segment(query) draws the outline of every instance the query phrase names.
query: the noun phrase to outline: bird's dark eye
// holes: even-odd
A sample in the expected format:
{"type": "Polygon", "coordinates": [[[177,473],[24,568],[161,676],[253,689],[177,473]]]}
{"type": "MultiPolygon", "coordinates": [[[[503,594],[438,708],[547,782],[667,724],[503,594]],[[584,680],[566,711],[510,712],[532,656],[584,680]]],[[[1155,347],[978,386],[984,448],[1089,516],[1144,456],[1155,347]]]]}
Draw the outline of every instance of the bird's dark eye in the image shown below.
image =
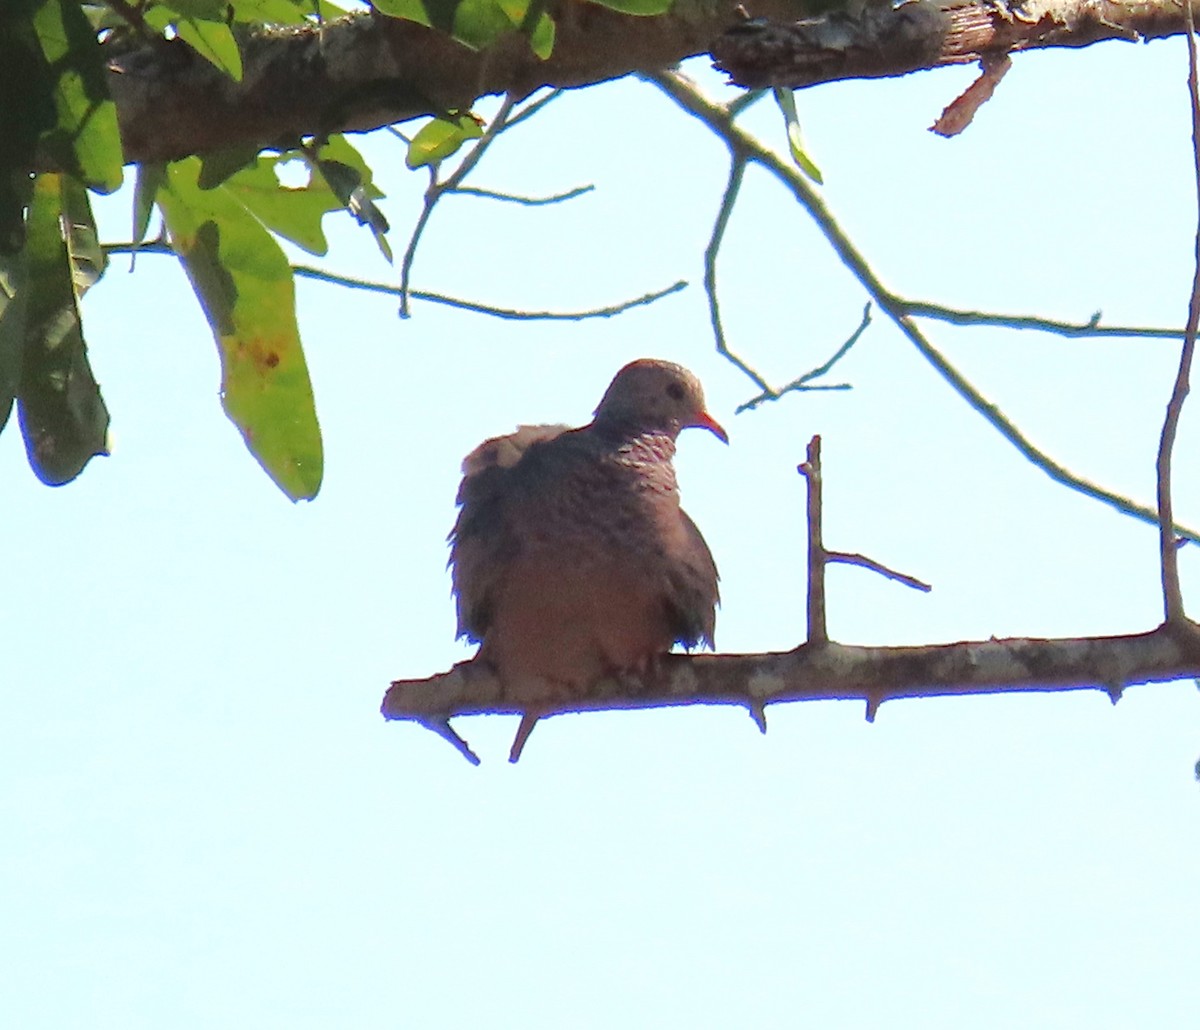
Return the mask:
{"type": "Polygon", "coordinates": [[[684,388],[681,384],[673,382],[666,387],[666,392],[669,397],[676,401],[684,400],[685,392],[684,388]]]}

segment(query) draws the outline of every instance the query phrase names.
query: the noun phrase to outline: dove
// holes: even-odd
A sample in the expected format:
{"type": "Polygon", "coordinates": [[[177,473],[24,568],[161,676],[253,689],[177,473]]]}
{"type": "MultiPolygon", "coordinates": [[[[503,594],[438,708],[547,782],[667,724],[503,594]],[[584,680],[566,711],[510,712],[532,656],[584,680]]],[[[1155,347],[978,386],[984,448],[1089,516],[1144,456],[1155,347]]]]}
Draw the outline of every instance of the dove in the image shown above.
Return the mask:
{"type": "Polygon", "coordinates": [[[717,567],[703,536],[681,507],[673,462],[678,434],[687,427],[706,428],[727,444],[725,429],[707,412],[699,379],[679,365],[656,359],[641,359],[624,366],[610,383],[589,424],[572,430],[564,426],[520,426],[515,433],[486,440],[466,457],[457,502],[461,508],[450,536],[452,579],[460,636],[480,645],[475,661],[486,663],[500,679],[507,697],[522,706],[524,716],[509,758],[515,763],[538,717],[558,703],[586,697],[590,687],[604,678],[630,673],[646,675],[674,645],[714,647],[715,610],[719,600],[717,567]]]}

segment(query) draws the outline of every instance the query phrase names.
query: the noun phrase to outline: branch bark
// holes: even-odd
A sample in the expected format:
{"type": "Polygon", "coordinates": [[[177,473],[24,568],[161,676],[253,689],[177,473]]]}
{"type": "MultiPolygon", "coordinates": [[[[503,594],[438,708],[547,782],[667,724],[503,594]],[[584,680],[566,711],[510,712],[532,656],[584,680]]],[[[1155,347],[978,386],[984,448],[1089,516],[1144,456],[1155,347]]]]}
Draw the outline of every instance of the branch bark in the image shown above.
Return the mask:
{"type": "Polygon", "coordinates": [[[841,79],[894,76],[945,65],[967,63],[1021,50],[1050,47],[1080,47],[1111,38],[1137,42],[1186,32],[1185,10],[1175,1],[1130,3],[1108,0],[989,0],[965,3],[912,0],[899,6],[860,0],[825,17],[777,25],[751,21],[729,32],[714,45],[712,55],[737,84],[753,88],[783,86],[798,88],[841,79]]]}
{"type": "Polygon", "coordinates": [[[110,88],[118,110],[127,161],[166,160],[223,148],[289,145],[302,136],[339,131],[365,131],[420,115],[469,107],[478,96],[508,92],[519,99],[543,86],[578,87],[638,72],[659,72],[690,56],[711,52],[740,84],[810,85],[839,79],[897,75],[918,69],[977,60],[982,54],[1048,46],[1081,46],[1105,39],[1150,39],[1184,31],[1182,10],[1169,0],[1141,3],[1033,0],[1023,7],[979,0],[943,9],[931,0],[915,0],[893,10],[888,4],[868,7],[856,19],[843,12],[797,23],[789,0],[744,0],[753,21],[747,22],[736,0],[678,0],[670,14],[649,18],[632,17],[579,0],[551,0],[558,27],[554,51],[546,62],[537,58],[517,33],[482,51],[473,51],[433,29],[376,14],[357,15],[324,25],[259,31],[243,39],[243,81],[234,83],[178,40],[147,43],[117,34],[105,43],[110,88]]]}
{"type": "MultiPolygon", "coordinates": [[[[1100,689],[1116,702],[1125,686],[1200,676],[1200,633],[1179,632],[1165,625],[1147,633],[1119,636],[1048,639],[1016,638],[905,647],[867,647],[828,642],[781,653],[665,656],[658,679],[607,679],[594,684],[588,695],[549,705],[541,717],[564,713],[702,704],[732,704],[760,710],[763,705],[783,702],[829,700],[862,700],[872,712],[884,701],[904,698],[1100,689]]],[[[503,687],[485,663],[462,662],[447,672],[426,679],[393,681],[380,709],[385,718],[444,726],[446,720],[459,715],[523,713],[522,704],[505,699],[503,687]]]]}

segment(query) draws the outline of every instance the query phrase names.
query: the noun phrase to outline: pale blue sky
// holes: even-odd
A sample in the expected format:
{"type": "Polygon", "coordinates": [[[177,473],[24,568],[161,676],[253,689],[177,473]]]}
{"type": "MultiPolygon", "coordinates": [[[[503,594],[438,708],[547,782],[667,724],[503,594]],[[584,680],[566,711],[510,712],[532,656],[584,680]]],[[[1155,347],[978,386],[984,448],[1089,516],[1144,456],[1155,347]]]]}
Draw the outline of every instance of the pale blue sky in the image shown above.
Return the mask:
{"type": "MultiPolygon", "coordinates": [[[[0,439],[5,505],[5,710],[0,739],[0,1025],[26,1028],[391,1027],[1166,1027],[1191,1025],[1200,1007],[1198,697],[1193,683],[1132,688],[1115,709],[1099,692],[887,703],[871,726],[856,703],[802,704],[772,709],[765,739],[741,710],[720,708],[569,716],[540,725],[518,767],[503,761],[516,719],[479,718],[458,723],[485,763],[472,769],[435,735],[376,714],[387,681],[439,672],[468,653],[455,641],[445,547],[461,455],[519,422],[586,420],[615,369],[637,355],[672,357],[700,373],[732,444],[686,433],[678,464],[685,503],[711,543],[723,575],[717,638],[723,651],[787,650],[803,638],[803,492],[794,469],[812,432],[825,438],[827,544],[864,552],[935,584],[924,596],[851,568],[830,571],[830,631],[844,642],[887,644],[1146,630],[1160,619],[1154,531],[1054,485],[987,428],[880,318],[837,371],[853,391],[806,395],[734,417],[752,387],[712,351],[700,261],[726,172],[725,149],[648,85],[624,81],[570,95],[496,145],[472,182],[536,195],[594,181],[597,191],[560,208],[526,210],[455,197],[436,213],[417,261],[414,285],[512,306],[573,308],[605,304],[686,278],[691,288],[646,310],[583,325],[503,323],[422,304],[402,323],[392,300],[300,282],[301,325],[326,441],[326,482],[315,504],[290,505],[260,471],[220,412],[215,346],[183,276],[166,258],[118,259],[84,305],[91,356],[112,414],[116,451],[62,490],[43,488],[28,470],[15,426],[0,439]]],[[[1195,216],[1181,42],[1023,55],[964,137],[942,141],[925,129],[975,74],[968,68],[807,91],[799,106],[830,204],[889,284],[928,300],[1074,318],[1180,325],[1185,317],[1195,216]]],[[[933,340],[1038,442],[1078,471],[1149,501],[1157,437],[1177,348],[1157,342],[1078,341],[932,326],[933,340]]],[[[752,171],[719,268],[728,333],[740,352],[780,383],[824,360],[858,322],[864,296],[779,187],[752,171]]],[[[401,148],[382,136],[365,146],[383,183],[397,251],[416,213],[424,179],[404,172],[401,148]]],[[[1177,511],[1200,524],[1200,421],[1187,410],[1178,446],[1177,511]]],[[[367,235],[330,218],[334,268],[379,279],[392,276],[367,235]]],[[[129,195],[102,205],[111,240],[127,235],[129,195]]],[[[1198,559],[1183,551],[1190,611],[1200,613],[1198,559]]],[[[779,116],[764,102],[749,122],[782,143],[779,116]]]]}

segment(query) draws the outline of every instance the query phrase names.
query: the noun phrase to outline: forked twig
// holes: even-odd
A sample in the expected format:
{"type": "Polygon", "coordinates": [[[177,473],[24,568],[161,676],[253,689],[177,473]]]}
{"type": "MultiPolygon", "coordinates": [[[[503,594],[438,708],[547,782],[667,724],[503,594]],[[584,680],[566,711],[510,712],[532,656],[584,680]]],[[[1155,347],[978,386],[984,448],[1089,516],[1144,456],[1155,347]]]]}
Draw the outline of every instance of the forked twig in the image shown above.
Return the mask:
{"type": "Polygon", "coordinates": [[[719,352],[738,368],[762,390],[768,391],[769,387],[764,378],[728,347],[720,314],[719,299],[716,284],[716,264],[722,241],[741,187],[747,162],[747,156],[731,145],[731,164],[729,176],[710,238],[704,254],[704,284],[710,312],[710,319],[719,352]]]}
{"type": "MultiPolygon", "coordinates": [[[[679,106],[702,122],[747,162],[762,166],[786,188],[813,219],[832,248],[874,301],[925,359],[965,401],[1030,462],[1055,481],[1083,495],[1110,505],[1121,512],[1157,526],[1160,519],[1157,508],[1139,503],[1075,474],[1034,444],[996,405],[983,396],[945,357],[924,334],[913,318],[920,312],[909,311],[904,300],[888,289],[836,220],[819,194],[800,172],[751,134],[744,131],[730,119],[726,107],[709,101],[689,78],[678,72],[659,72],[641,76],[671,97],[679,106]]],[[[1178,535],[1200,542],[1200,531],[1175,523],[1174,528],[1178,535]]]]}
{"type": "Polygon", "coordinates": [[[452,173],[443,180],[438,179],[440,161],[429,165],[430,182],[425,191],[422,210],[416,222],[401,262],[400,287],[400,317],[409,318],[409,288],[412,267],[418,245],[435,207],[443,195],[458,188],[466,177],[474,168],[503,128],[516,102],[512,94],[506,94],[497,113],[476,143],[470,149],[452,173]]]}
{"type": "Polygon", "coordinates": [[[747,410],[752,410],[763,403],[777,400],[789,392],[824,390],[841,390],[850,389],[850,384],[817,384],[812,381],[828,373],[850,350],[862,336],[870,323],[870,301],[865,306],[860,324],[827,361],[803,374],[781,388],[767,390],[741,404],[735,409],[735,413],[739,414],[747,410]]]}

